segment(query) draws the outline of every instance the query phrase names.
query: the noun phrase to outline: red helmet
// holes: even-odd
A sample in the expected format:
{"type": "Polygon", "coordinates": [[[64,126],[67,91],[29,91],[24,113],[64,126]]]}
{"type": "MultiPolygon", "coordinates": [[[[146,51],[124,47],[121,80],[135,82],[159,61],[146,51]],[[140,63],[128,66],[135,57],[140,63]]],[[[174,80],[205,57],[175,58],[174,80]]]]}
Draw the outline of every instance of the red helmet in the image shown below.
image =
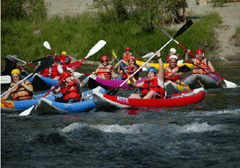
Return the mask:
{"type": "Polygon", "coordinates": [[[60,76],[60,80],[62,80],[66,78],[71,76],[71,72],[63,72],[60,76]]]}
{"type": "Polygon", "coordinates": [[[200,53],[204,53],[203,49],[197,49],[196,52],[196,54],[200,53]]]}
{"type": "Polygon", "coordinates": [[[129,61],[131,59],[135,60],[137,59],[133,56],[130,56],[128,60],[129,61]]]}
{"type": "Polygon", "coordinates": [[[47,55],[45,56],[46,58],[50,56],[51,57],[53,56],[51,55],[47,55]]]}
{"type": "Polygon", "coordinates": [[[106,61],[108,61],[108,57],[107,56],[103,56],[101,59],[101,62],[106,61]]]}
{"type": "Polygon", "coordinates": [[[126,47],[125,50],[126,51],[130,51],[130,47],[126,47]]]}

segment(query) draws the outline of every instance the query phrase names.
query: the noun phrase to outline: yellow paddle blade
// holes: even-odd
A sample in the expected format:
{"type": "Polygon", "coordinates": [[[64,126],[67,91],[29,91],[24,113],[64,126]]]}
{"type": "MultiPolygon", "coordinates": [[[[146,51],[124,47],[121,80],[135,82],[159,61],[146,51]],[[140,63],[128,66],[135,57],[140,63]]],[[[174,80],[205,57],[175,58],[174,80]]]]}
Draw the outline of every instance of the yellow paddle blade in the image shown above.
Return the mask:
{"type": "Polygon", "coordinates": [[[112,53],[115,58],[117,58],[116,54],[115,53],[113,49],[112,52],[112,53]]]}

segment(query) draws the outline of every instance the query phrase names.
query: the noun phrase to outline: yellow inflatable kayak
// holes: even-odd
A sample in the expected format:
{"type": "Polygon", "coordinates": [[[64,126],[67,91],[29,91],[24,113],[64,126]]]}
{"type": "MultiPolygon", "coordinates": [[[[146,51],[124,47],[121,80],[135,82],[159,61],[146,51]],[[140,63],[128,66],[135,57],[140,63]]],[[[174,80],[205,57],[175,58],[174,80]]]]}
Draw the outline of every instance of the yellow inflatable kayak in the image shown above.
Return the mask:
{"type": "MultiPolygon", "coordinates": [[[[152,66],[156,68],[157,69],[159,69],[159,64],[157,63],[148,63],[144,66],[147,67],[152,66]]],[[[193,68],[193,64],[189,63],[180,63],[182,64],[178,64],[178,66],[182,66],[185,65],[192,69],[193,68]]],[[[140,65],[140,66],[143,65],[144,62],[142,61],[136,60],[136,63],[140,65]]],[[[169,64],[170,63],[168,63],[163,63],[164,70],[169,64]]]]}

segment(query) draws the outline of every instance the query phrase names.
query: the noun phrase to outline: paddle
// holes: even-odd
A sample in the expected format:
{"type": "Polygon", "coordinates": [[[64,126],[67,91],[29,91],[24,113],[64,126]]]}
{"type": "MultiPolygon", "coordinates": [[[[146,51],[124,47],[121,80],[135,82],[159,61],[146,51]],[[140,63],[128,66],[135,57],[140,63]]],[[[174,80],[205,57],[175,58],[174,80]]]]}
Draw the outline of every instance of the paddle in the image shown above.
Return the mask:
{"type": "MultiPolygon", "coordinates": [[[[121,62],[120,65],[126,74],[128,77],[129,75],[126,70],[122,64],[121,62]]],[[[118,62],[120,62],[115,53],[113,49],[112,52],[113,56],[117,59],[118,62]]],[[[134,83],[136,81],[135,77],[134,79],[133,77],[134,83]]],[[[130,81],[129,79],[129,83],[132,83],[130,81]]]]}
{"type": "MultiPolygon", "coordinates": [[[[101,40],[93,47],[92,48],[89,52],[87,56],[81,61],[79,63],[74,69],[75,69],[82,64],[82,62],[86,60],[86,59],[92,55],[93,55],[101,49],[106,43],[104,40],[101,40]]],[[[19,114],[19,116],[26,116],[30,114],[32,110],[37,104],[36,102],[33,106],[19,114]]],[[[53,89],[50,89],[43,97],[43,98],[47,96],[53,89]]],[[[64,78],[58,82],[54,87],[54,88],[60,84],[64,79],[64,78]]]]}
{"type": "Polygon", "coordinates": [[[191,67],[190,69],[187,65],[182,65],[184,66],[179,67],[178,72],[187,72],[191,71],[191,67]]]}
{"type": "Polygon", "coordinates": [[[7,93],[20,84],[31,76],[32,76],[36,73],[40,72],[52,65],[54,63],[54,59],[52,57],[48,57],[44,59],[40,64],[40,65],[37,66],[33,73],[30,74],[22,80],[18,82],[18,83],[8,90],[1,95],[1,97],[7,93]]]}
{"type": "Polygon", "coordinates": [[[7,75],[3,76],[1,76],[1,84],[7,84],[11,83],[11,76],[7,75]]]}
{"type": "Polygon", "coordinates": [[[155,54],[153,53],[155,52],[151,52],[141,57],[135,59],[138,60],[144,58],[149,57],[155,54]]]}
{"type": "MultiPolygon", "coordinates": [[[[180,35],[190,27],[190,26],[194,23],[190,20],[185,23],[187,24],[185,24],[181,27],[173,38],[172,38],[163,46],[157,51],[159,52],[164,48],[173,40],[180,35]]],[[[134,75],[143,67],[157,54],[155,53],[154,55],[149,58],[146,62],[142,64],[142,66],[138,68],[135,72],[126,79],[118,88],[114,89],[108,91],[107,94],[114,95],[116,94],[119,89],[120,88],[134,75]]]]}
{"type": "MultiPolygon", "coordinates": [[[[22,60],[11,55],[9,55],[11,58],[12,56],[12,58],[24,63],[25,64],[31,66],[35,68],[36,66],[26,62],[22,60]]],[[[22,66],[23,66],[23,65],[22,64],[22,66]]]]}
{"type": "MultiPolygon", "coordinates": [[[[235,83],[228,81],[221,77],[218,73],[214,72],[212,72],[225,82],[227,88],[233,88],[238,87],[235,83]]],[[[211,68],[199,59],[193,54],[190,52],[189,53],[204,65],[210,70],[211,70],[211,68]]],[[[184,50],[188,52],[188,50],[177,41],[175,39],[174,42],[184,49],[184,50]]],[[[163,33],[170,38],[172,38],[171,35],[169,35],[166,31],[162,30],[163,33]]]]}
{"type": "Polygon", "coordinates": [[[48,41],[46,41],[43,43],[44,47],[52,51],[53,54],[57,54],[51,49],[50,43],[49,45],[48,41]]]}

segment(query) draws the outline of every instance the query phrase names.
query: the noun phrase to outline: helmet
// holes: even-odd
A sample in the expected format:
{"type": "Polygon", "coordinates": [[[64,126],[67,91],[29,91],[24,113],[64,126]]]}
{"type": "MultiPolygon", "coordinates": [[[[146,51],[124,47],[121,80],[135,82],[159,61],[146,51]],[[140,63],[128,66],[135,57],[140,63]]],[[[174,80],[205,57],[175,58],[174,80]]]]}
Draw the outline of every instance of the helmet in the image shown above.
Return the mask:
{"type": "Polygon", "coordinates": [[[174,58],[174,59],[178,60],[178,56],[176,55],[172,55],[169,57],[169,61],[174,58]]]}
{"type": "Polygon", "coordinates": [[[135,60],[137,59],[133,56],[130,56],[128,60],[129,61],[131,59],[135,60]]]}
{"type": "Polygon", "coordinates": [[[146,71],[148,73],[149,72],[153,72],[157,73],[156,68],[151,66],[152,67],[148,67],[146,71]]]}
{"type": "Polygon", "coordinates": [[[51,57],[53,56],[51,55],[47,55],[45,56],[46,58],[50,56],[51,57]]]}
{"type": "Polygon", "coordinates": [[[103,56],[101,59],[101,62],[106,61],[108,61],[108,57],[107,56],[103,56]]]}
{"type": "Polygon", "coordinates": [[[172,48],[169,50],[175,54],[176,53],[176,49],[174,48],[172,48]]]}
{"type": "Polygon", "coordinates": [[[130,47],[126,47],[125,50],[126,51],[130,51],[130,47]]]}
{"type": "Polygon", "coordinates": [[[203,49],[197,49],[196,52],[196,54],[200,53],[204,53],[203,49]]]}
{"type": "Polygon", "coordinates": [[[19,74],[20,76],[21,74],[19,69],[14,69],[11,71],[11,75],[15,73],[19,74]]]}
{"type": "Polygon", "coordinates": [[[67,55],[67,52],[64,51],[60,54],[64,55],[67,55]]]}
{"type": "Polygon", "coordinates": [[[62,80],[66,78],[71,76],[71,72],[63,72],[60,76],[60,80],[62,80]]]}

